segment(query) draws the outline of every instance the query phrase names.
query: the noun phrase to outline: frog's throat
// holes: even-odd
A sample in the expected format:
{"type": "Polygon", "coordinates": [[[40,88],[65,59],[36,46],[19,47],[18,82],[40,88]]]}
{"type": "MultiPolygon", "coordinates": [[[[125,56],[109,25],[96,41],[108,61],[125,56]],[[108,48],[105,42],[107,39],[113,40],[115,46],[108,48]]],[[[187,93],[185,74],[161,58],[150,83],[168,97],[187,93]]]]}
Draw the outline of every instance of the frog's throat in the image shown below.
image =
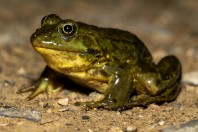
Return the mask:
{"type": "Polygon", "coordinates": [[[89,67],[91,63],[92,62],[87,61],[81,57],[79,56],[79,52],[61,51],[60,50],[48,49],[40,47],[34,47],[36,51],[42,55],[46,62],[49,67],[57,71],[62,73],[68,71],[69,72],[76,71],[83,71],[89,67]]]}
{"type": "Polygon", "coordinates": [[[105,93],[108,87],[108,84],[109,76],[105,76],[98,72],[91,66],[90,68],[90,62],[85,60],[79,56],[77,52],[57,51],[59,50],[48,49],[39,47],[35,47],[35,50],[41,54],[47,63],[49,67],[56,71],[57,71],[65,75],[74,81],[83,86],[85,86],[96,90],[102,93],[105,93]]]}

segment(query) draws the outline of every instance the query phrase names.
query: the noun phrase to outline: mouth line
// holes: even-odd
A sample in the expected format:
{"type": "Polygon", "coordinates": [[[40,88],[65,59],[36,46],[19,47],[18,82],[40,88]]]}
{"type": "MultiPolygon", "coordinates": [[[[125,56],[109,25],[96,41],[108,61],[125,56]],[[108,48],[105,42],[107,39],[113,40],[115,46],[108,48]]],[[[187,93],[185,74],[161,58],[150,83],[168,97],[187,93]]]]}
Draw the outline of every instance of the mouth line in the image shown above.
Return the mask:
{"type": "Polygon", "coordinates": [[[63,49],[53,48],[42,46],[34,46],[35,50],[37,48],[49,50],[60,51],[70,52],[77,53],[81,53],[79,51],[75,51],[63,49]]]}

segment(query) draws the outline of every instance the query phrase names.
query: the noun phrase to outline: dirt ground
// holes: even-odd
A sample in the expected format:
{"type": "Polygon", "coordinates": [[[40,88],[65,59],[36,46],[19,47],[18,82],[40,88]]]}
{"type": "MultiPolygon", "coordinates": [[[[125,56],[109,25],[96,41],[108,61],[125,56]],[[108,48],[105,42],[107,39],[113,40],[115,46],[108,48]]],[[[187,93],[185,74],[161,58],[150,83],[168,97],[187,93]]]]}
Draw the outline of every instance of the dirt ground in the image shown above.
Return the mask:
{"type": "Polygon", "coordinates": [[[51,131],[55,132],[62,131],[86,131],[90,132],[103,131],[128,131],[133,128],[138,131],[155,131],[175,125],[198,119],[198,87],[194,85],[190,85],[184,82],[181,83],[182,89],[177,99],[170,103],[166,103],[159,105],[152,104],[146,108],[136,107],[132,109],[120,112],[96,109],[86,111],[83,107],[78,107],[73,105],[74,102],[88,99],[88,94],[85,94],[74,85],[70,85],[70,90],[66,89],[61,92],[54,94],[52,99],[47,101],[46,94],[42,94],[33,100],[29,101],[23,100],[31,93],[20,94],[16,94],[17,89],[29,84],[38,78],[45,66],[45,62],[33,49],[29,41],[30,35],[40,26],[40,22],[43,16],[53,13],[59,14],[63,18],[68,18],[79,21],[104,27],[112,27],[130,31],[138,35],[150,50],[156,62],[166,55],[172,54],[178,57],[182,64],[184,77],[187,73],[197,71],[198,59],[198,16],[198,1],[194,0],[173,0],[169,1],[157,0],[125,0],[103,0],[97,1],[59,0],[55,1],[51,0],[45,0],[41,1],[37,0],[31,1],[20,0],[16,1],[9,0],[1,2],[0,8],[0,75],[0,107],[37,110],[42,113],[42,118],[40,122],[35,122],[21,118],[13,118],[0,116],[0,131],[51,131]],[[63,106],[58,104],[58,99],[69,98],[68,105],[63,106]]]}

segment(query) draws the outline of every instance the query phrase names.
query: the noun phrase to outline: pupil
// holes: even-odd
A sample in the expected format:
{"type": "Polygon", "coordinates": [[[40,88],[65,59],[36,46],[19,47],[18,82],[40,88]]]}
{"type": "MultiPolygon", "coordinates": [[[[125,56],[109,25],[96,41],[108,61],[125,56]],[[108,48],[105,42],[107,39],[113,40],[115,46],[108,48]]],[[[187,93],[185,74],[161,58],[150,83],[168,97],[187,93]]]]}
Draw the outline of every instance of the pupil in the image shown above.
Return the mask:
{"type": "Polygon", "coordinates": [[[73,31],[73,29],[71,25],[67,25],[64,27],[64,31],[69,33],[73,31]]]}

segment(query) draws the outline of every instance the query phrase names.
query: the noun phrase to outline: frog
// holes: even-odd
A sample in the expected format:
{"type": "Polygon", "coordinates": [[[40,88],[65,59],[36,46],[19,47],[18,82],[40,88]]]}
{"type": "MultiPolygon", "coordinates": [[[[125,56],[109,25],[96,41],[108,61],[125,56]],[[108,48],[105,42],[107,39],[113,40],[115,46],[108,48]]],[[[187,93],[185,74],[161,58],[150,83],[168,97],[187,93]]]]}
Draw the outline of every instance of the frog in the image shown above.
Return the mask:
{"type": "Polygon", "coordinates": [[[30,40],[33,47],[44,59],[47,65],[37,82],[26,87],[19,89],[16,93],[22,93],[30,91],[32,92],[27,98],[27,100],[31,100],[41,93],[46,92],[48,98],[51,98],[54,91],[59,91],[64,88],[63,84],[64,80],[63,77],[71,80],[84,88],[89,88],[104,95],[102,99],[97,101],[81,102],[76,102],[76,104],[88,108],[100,108],[110,110],[121,110],[130,109],[134,107],[145,107],[152,103],[159,104],[166,102],[170,102],[176,99],[180,90],[180,86],[182,70],[181,64],[178,58],[173,55],[166,56],[157,63],[156,64],[150,52],[143,42],[134,34],[130,32],[114,28],[105,28],[87,24],[69,19],[62,19],[56,14],[51,14],[43,17],[41,21],[41,27],[36,30],[31,36],[30,40]]]}

